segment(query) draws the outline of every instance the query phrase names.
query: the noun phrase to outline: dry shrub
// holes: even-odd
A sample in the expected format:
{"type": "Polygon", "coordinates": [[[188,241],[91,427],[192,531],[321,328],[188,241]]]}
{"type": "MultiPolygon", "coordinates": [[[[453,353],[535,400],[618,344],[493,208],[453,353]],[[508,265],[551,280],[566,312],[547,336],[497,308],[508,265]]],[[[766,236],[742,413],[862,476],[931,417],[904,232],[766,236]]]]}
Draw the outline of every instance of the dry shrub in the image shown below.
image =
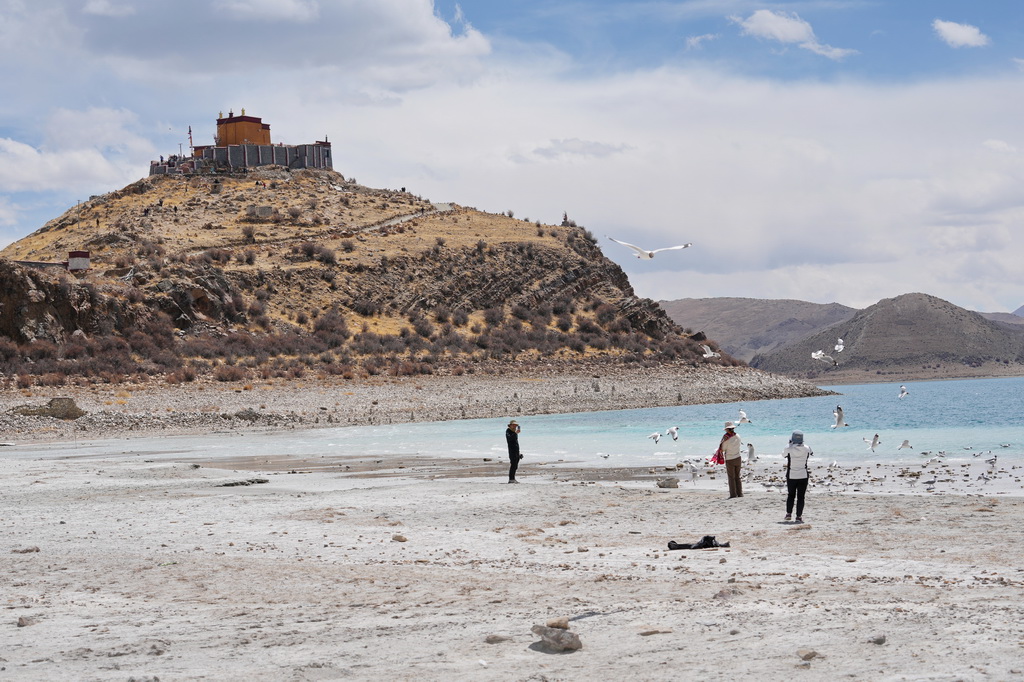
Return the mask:
{"type": "Polygon", "coordinates": [[[213,378],[218,381],[225,382],[231,382],[240,381],[249,378],[249,372],[245,369],[235,365],[218,365],[214,371],[213,378]]]}

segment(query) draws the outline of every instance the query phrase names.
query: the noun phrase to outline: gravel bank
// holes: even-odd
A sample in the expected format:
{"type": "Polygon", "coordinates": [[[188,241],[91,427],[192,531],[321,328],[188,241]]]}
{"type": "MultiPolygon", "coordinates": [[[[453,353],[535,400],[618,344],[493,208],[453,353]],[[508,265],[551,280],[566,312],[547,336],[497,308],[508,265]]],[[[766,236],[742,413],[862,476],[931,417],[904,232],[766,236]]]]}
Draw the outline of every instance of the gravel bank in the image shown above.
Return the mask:
{"type": "Polygon", "coordinates": [[[808,382],[741,367],[708,366],[672,368],[602,367],[595,371],[570,373],[530,370],[521,374],[396,377],[376,377],[360,381],[278,380],[240,384],[211,382],[173,385],[165,384],[9,389],[0,394],[0,441],[56,441],[165,434],[173,435],[212,431],[252,431],[497,417],[800,397],[825,394],[808,382]],[[52,398],[71,398],[86,414],[74,420],[16,414],[18,406],[44,407],[52,398]]]}

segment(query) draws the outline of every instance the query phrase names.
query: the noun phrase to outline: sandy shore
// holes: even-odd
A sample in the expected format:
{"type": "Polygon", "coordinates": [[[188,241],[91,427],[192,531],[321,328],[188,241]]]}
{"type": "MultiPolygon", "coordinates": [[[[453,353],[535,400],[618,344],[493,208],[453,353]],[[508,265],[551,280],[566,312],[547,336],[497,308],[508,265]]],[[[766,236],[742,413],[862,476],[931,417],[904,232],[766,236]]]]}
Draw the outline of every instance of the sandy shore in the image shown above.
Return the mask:
{"type": "Polygon", "coordinates": [[[704,475],[675,489],[657,489],[650,473],[524,467],[521,485],[502,484],[502,465],[417,459],[379,463],[354,459],[313,470],[300,461],[263,462],[258,470],[241,460],[215,469],[199,461],[145,461],[128,457],[18,460],[0,457],[4,619],[0,626],[0,678],[15,680],[242,680],[425,679],[487,680],[700,679],[1012,680],[1024,678],[1024,499],[1001,494],[940,494],[905,485],[885,493],[817,488],[810,494],[803,524],[782,523],[784,495],[751,483],[742,499],[725,500],[724,480],[704,475]],[[579,651],[553,653],[530,628],[564,617],[583,645],[579,651]],[[730,548],[667,552],[667,541],[694,542],[706,534],[730,543],[730,548]]]}
{"type": "Polygon", "coordinates": [[[717,366],[644,368],[636,366],[600,366],[584,372],[548,371],[534,367],[528,373],[509,368],[504,375],[470,374],[459,376],[375,377],[358,381],[267,381],[244,384],[211,382],[173,385],[164,384],[74,387],[35,387],[24,391],[9,389],[0,392],[0,441],[57,441],[164,434],[171,435],[221,431],[245,432],[335,426],[484,418],[797,397],[823,394],[807,382],[739,367],[727,368],[717,366]],[[70,398],[86,413],[75,420],[15,414],[12,409],[45,406],[52,398],[70,398]]]}
{"type": "MultiPolygon", "coordinates": [[[[750,468],[744,498],[727,500],[722,472],[701,468],[621,469],[523,463],[520,486],[503,484],[505,464],[481,459],[261,458],[213,461],[118,455],[20,458],[17,447],[0,449],[0,516],[4,621],[0,623],[0,680],[148,680],[436,680],[751,679],[1024,680],[1024,495],[1018,466],[932,462],[916,466],[817,468],[803,524],[784,523],[778,464],[767,459],[750,468]],[[531,628],[562,618],[583,645],[579,651],[553,652],[531,628]],[[668,552],[667,541],[692,542],[711,534],[730,548],[668,552]],[[679,477],[679,488],[658,488],[656,480],[679,477]]],[[[20,442],[217,431],[250,431],[769,398],[806,394],[807,384],[765,380],[759,373],[719,369],[690,376],[654,370],[645,375],[510,377],[434,377],[353,384],[226,385],[8,392],[3,396],[2,439],[20,442]],[[74,421],[10,414],[11,407],[72,395],[87,414],[74,421]]]]}

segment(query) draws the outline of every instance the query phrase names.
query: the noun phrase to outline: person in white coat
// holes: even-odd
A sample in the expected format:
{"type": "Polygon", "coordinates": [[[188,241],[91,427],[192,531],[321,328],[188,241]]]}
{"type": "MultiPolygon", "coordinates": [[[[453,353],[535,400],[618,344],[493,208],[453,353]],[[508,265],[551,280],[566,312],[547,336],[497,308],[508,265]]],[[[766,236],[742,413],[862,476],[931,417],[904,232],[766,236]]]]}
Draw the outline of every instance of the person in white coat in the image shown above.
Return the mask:
{"type": "Polygon", "coordinates": [[[804,444],[804,434],[800,431],[794,431],[783,453],[786,463],[786,474],[788,493],[786,503],[786,512],[785,521],[791,521],[795,501],[796,509],[796,523],[803,523],[802,516],[809,477],[808,459],[813,453],[810,447],[804,444]]]}
{"type": "Polygon", "coordinates": [[[725,425],[725,432],[719,444],[719,450],[724,458],[727,474],[730,498],[743,497],[742,488],[741,471],[742,459],[740,451],[740,438],[735,432],[736,424],[729,420],[725,425]]]}

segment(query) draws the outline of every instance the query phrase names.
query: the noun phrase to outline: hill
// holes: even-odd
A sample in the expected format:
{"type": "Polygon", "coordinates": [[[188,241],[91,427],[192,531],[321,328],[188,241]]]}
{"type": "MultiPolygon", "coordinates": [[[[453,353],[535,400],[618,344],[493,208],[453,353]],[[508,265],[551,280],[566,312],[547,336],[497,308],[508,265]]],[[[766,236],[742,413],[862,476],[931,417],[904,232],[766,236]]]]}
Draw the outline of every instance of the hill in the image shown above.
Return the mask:
{"type": "Polygon", "coordinates": [[[941,299],[921,293],[912,293],[881,301],[857,313],[852,317],[786,347],[754,357],[750,362],[753,367],[824,382],[876,381],[883,377],[895,377],[900,380],[973,376],[998,376],[1024,373],[1024,333],[1016,328],[998,323],[941,299]],[[839,366],[812,359],[810,354],[818,349],[833,354],[839,366]],[[838,354],[831,350],[839,338],[844,339],[845,349],[838,354]]]}
{"type": "MultiPolygon", "coordinates": [[[[118,381],[127,376],[167,376],[170,381],[188,381],[203,375],[228,380],[256,377],[344,376],[489,371],[506,364],[555,366],[612,363],[705,364],[699,348],[653,301],[636,297],[622,269],[604,257],[589,232],[566,219],[563,225],[547,225],[451,204],[436,204],[406,191],[367,188],[333,171],[266,168],[230,176],[151,176],[110,194],[93,197],[0,253],[0,372],[23,383],[62,383],[75,376],[92,381],[118,381]],[[91,269],[73,276],[55,264],[77,249],[91,252],[91,269]]],[[[740,364],[726,355],[715,363],[740,364]]]]}
{"type": "Polygon", "coordinates": [[[658,302],[671,319],[681,326],[701,331],[734,357],[749,362],[755,355],[768,353],[803,339],[826,327],[848,319],[855,314],[857,310],[836,303],[818,304],[796,300],[774,300],[722,297],[718,298],[690,298],[658,302]]]}

